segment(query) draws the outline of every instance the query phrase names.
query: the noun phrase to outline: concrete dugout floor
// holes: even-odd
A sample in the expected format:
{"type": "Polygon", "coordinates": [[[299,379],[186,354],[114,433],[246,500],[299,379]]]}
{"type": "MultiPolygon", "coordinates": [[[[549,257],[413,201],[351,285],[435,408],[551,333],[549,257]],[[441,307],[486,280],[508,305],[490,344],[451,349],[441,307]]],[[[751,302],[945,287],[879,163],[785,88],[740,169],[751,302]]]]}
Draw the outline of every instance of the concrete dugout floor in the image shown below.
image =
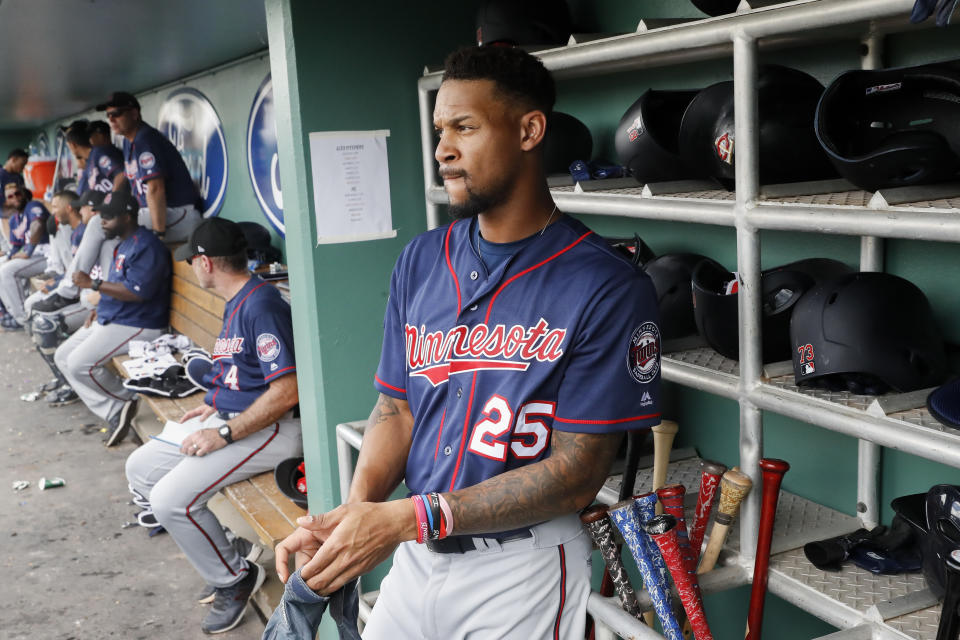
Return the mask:
{"type": "MultiPolygon", "coordinates": [[[[0,639],[59,640],[221,638],[225,640],[260,639],[264,624],[249,605],[240,627],[215,637],[203,634],[199,628],[208,606],[197,604],[194,599],[204,583],[167,533],[150,538],[143,527],[121,528],[126,521],[136,521],[124,474],[125,459],[137,446],[129,439],[108,451],[101,442],[103,423],[81,403],[54,409],[42,401],[24,402],[19,398],[52,377],[26,334],[0,332],[0,442],[2,477],[0,484],[0,553],[3,577],[0,581],[0,639]],[[41,476],[61,476],[67,486],[41,492],[37,485],[41,476]],[[21,479],[30,481],[30,487],[17,493],[11,483],[21,479]]],[[[273,555],[267,552],[261,561],[272,573],[273,555]]]]}

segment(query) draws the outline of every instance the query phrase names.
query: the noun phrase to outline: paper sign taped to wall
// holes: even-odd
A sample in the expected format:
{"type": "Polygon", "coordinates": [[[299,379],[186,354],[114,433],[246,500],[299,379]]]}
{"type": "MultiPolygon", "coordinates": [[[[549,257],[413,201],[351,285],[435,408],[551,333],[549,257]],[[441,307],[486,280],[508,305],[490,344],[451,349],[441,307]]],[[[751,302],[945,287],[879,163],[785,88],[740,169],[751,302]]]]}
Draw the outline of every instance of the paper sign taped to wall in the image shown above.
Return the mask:
{"type": "Polygon", "coordinates": [[[318,244],[342,243],[396,237],[396,231],[392,226],[387,148],[388,130],[368,131],[314,132],[309,134],[318,244]]]}

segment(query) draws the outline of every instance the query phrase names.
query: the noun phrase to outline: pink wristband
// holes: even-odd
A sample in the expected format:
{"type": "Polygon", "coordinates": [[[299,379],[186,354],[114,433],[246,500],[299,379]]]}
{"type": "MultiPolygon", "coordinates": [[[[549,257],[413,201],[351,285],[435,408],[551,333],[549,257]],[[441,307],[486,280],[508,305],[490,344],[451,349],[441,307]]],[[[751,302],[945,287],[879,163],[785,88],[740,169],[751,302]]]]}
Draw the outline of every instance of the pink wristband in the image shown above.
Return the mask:
{"type": "Polygon", "coordinates": [[[446,522],[446,536],[452,535],[454,528],[454,526],[451,509],[442,494],[438,494],[439,504],[446,522]]]}
{"type": "Polygon", "coordinates": [[[429,527],[427,517],[426,508],[420,495],[416,494],[410,497],[413,501],[415,507],[417,523],[417,543],[422,544],[427,540],[429,527]]]}

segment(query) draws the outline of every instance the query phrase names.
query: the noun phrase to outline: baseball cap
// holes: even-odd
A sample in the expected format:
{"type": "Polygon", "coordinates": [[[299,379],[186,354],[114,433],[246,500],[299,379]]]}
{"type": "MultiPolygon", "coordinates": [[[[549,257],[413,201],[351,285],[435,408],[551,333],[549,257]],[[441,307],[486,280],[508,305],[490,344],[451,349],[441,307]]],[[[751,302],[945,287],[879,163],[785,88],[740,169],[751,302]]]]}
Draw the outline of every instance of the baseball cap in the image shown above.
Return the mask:
{"type": "Polygon", "coordinates": [[[204,220],[193,230],[187,243],[179,247],[174,254],[174,259],[178,261],[187,260],[197,255],[205,255],[211,257],[218,257],[235,255],[246,250],[247,242],[241,226],[235,222],[224,218],[212,217],[204,220]]]}
{"type": "Polygon", "coordinates": [[[98,212],[102,219],[111,219],[123,214],[137,213],[139,209],[139,205],[137,201],[127,189],[120,189],[118,191],[107,193],[100,204],[94,206],[94,211],[98,212]]]}
{"type": "Polygon", "coordinates": [[[89,189],[78,196],[73,204],[74,208],[79,209],[84,206],[92,206],[95,208],[103,203],[106,194],[100,191],[89,189]]]}
{"type": "Polygon", "coordinates": [[[140,109],[140,105],[136,98],[130,92],[113,92],[109,97],[106,102],[96,105],[96,111],[104,111],[111,107],[122,108],[135,108],[140,109]]]}

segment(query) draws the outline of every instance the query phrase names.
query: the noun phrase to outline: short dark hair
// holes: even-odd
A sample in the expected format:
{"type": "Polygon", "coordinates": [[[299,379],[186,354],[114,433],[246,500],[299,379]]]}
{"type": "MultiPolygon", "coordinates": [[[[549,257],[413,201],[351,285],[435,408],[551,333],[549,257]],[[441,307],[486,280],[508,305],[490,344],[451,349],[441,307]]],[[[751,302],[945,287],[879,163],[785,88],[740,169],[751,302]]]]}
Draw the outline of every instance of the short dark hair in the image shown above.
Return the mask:
{"type": "Polygon", "coordinates": [[[88,137],[98,133],[110,137],[111,130],[109,124],[102,120],[95,120],[97,121],[90,122],[87,129],[88,133],[88,137]]]}
{"type": "Polygon", "coordinates": [[[556,90],[554,81],[552,76],[539,59],[519,48],[500,46],[471,46],[456,50],[447,57],[444,64],[443,80],[492,80],[500,91],[509,99],[520,102],[526,108],[537,109],[549,115],[556,100],[556,90]]]}
{"type": "Polygon", "coordinates": [[[211,262],[217,266],[220,270],[232,273],[244,273],[248,271],[248,258],[246,250],[227,256],[218,256],[210,258],[211,262]]]}
{"type": "Polygon", "coordinates": [[[87,124],[85,121],[78,121],[71,124],[66,135],[66,140],[72,144],[79,146],[86,147],[90,147],[89,138],[89,134],[87,124]]]}
{"type": "Polygon", "coordinates": [[[55,193],[53,197],[57,197],[64,198],[67,204],[72,208],[77,209],[77,203],[79,196],[75,191],[67,189],[63,189],[55,193]]]}
{"type": "Polygon", "coordinates": [[[15,158],[29,158],[29,154],[25,150],[21,148],[15,148],[9,152],[7,159],[9,160],[15,158]]]}

